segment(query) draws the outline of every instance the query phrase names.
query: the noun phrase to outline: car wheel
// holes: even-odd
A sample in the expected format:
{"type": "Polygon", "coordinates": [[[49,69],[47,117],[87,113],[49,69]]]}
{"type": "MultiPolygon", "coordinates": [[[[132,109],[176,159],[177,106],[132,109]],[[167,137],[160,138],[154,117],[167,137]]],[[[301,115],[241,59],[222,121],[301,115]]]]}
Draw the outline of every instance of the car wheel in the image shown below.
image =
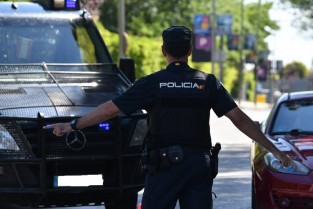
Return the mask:
{"type": "Polygon", "coordinates": [[[137,193],[129,193],[124,195],[123,195],[117,199],[113,201],[106,202],[105,204],[105,208],[108,209],[136,209],[137,205],[137,201],[138,195],[137,193]]]}
{"type": "Polygon", "coordinates": [[[256,195],[255,194],[254,179],[252,176],[252,181],[251,186],[252,184],[251,189],[251,208],[253,209],[257,209],[256,196],[255,198],[256,195]]]}

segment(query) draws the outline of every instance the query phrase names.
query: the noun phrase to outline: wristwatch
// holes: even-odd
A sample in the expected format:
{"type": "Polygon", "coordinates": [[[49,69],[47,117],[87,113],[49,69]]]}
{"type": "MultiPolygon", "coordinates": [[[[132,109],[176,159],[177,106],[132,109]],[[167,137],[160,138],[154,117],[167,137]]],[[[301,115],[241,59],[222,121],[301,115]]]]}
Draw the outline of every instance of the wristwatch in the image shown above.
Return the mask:
{"type": "Polygon", "coordinates": [[[76,126],[78,119],[73,119],[70,123],[71,128],[74,130],[78,130],[78,128],[76,126]]]}

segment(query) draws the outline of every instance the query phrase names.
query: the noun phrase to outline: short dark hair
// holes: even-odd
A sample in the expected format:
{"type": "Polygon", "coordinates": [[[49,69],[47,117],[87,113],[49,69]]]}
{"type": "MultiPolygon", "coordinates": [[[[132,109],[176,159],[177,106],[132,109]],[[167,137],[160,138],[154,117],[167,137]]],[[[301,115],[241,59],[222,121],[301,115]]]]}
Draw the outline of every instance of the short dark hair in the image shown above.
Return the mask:
{"type": "Polygon", "coordinates": [[[166,52],[167,53],[171,56],[177,59],[187,55],[191,46],[191,30],[183,26],[171,26],[171,27],[164,30],[162,34],[163,40],[163,45],[166,52]]]}
{"type": "Polygon", "coordinates": [[[189,49],[191,45],[189,44],[180,44],[170,45],[166,44],[168,45],[163,45],[166,52],[168,54],[172,57],[178,59],[187,55],[189,51],[189,49]]]}

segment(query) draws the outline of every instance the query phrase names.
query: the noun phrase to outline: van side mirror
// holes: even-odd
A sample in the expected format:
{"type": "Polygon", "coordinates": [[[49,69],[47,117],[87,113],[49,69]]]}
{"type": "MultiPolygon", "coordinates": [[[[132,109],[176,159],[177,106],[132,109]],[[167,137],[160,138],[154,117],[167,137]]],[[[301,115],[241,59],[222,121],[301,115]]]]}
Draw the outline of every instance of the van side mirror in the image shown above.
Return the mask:
{"type": "Polygon", "coordinates": [[[126,57],[122,57],[121,59],[120,57],[119,63],[119,67],[121,71],[122,71],[131,82],[131,84],[132,82],[133,84],[136,79],[135,70],[135,64],[133,59],[131,58],[126,57]]]}

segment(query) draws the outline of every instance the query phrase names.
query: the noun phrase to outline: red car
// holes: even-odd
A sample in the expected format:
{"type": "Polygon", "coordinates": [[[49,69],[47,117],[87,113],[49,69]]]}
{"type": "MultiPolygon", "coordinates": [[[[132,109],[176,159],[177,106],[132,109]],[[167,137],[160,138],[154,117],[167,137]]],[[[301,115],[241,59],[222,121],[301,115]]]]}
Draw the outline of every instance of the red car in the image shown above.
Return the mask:
{"type": "Polygon", "coordinates": [[[286,93],[281,97],[273,108],[267,120],[260,125],[262,130],[270,141],[282,151],[288,154],[295,162],[297,166],[282,167],[277,159],[261,145],[255,142],[252,143],[251,150],[252,184],[252,209],[313,209],[313,116],[313,91],[307,91],[308,92],[286,93]]]}

